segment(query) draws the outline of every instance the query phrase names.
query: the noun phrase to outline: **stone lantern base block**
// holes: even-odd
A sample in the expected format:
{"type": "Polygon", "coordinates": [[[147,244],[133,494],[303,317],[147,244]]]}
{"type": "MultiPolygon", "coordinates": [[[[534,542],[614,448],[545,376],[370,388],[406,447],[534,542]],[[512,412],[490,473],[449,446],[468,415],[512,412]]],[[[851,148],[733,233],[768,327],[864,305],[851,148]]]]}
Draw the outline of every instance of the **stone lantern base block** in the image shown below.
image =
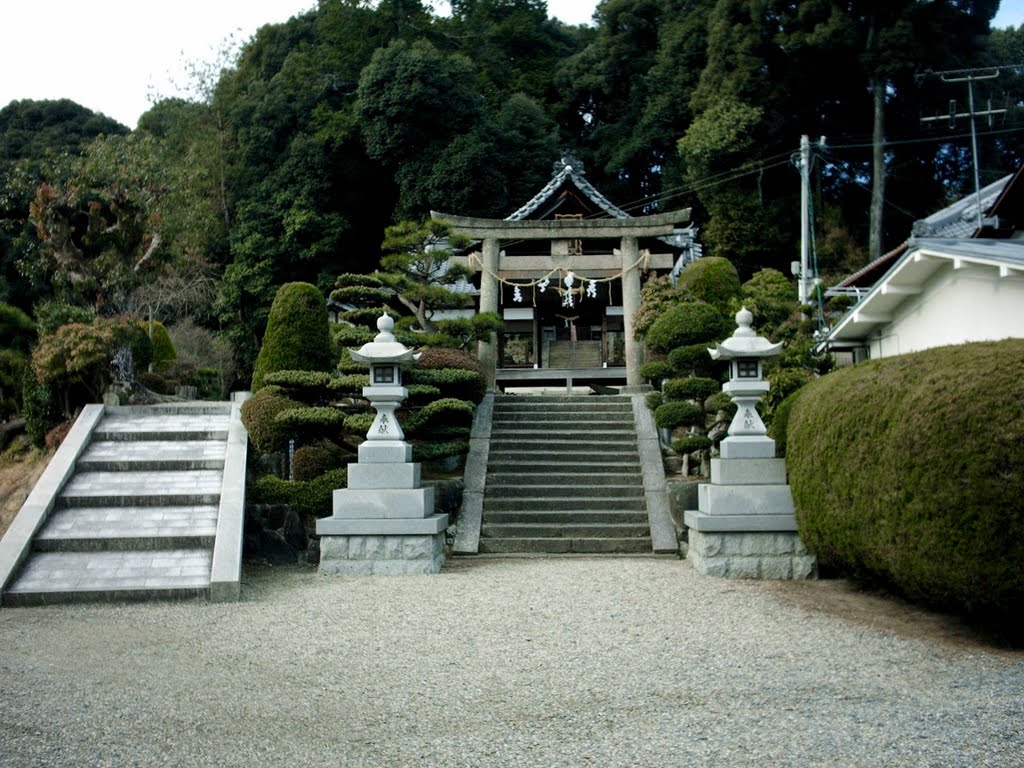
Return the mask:
{"type": "Polygon", "coordinates": [[[387,518],[410,519],[422,519],[430,516],[434,510],[434,487],[408,489],[336,489],[333,493],[333,516],[320,521],[336,519],[354,520],[359,519],[383,519],[387,518]]]}
{"type": "Polygon", "coordinates": [[[368,439],[358,446],[357,450],[358,456],[358,463],[362,464],[385,463],[410,463],[412,458],[412,446],[401,440],[378,440],[368,439]]]}
{"type": "Polygon", "coordinates": [[[767,436],[729,436],[720,443],[720,455],[722,459],[766,459],[775,457],[775,441],[767,436]]]}
{"type": "Polygon", "coordinates": [[[318,521],[317,531],[320,536],[320,557],[319,572],[328,574],[355,575],[389,575],[432,574],[440,571],[445,559],[445,531],[448,521],[447,514],[436,514],[422,520],[341,520],[326,518],[318,521]]]}
{"type": "Polygon", "coordinates": [[[817,558],[807,551],[796,532],[750,532],[701,531],[691,527],[689,534],[689,548],[687,557],[699,573],[716,577],[771,580],[804,580],[817,578],[817,558]]]}

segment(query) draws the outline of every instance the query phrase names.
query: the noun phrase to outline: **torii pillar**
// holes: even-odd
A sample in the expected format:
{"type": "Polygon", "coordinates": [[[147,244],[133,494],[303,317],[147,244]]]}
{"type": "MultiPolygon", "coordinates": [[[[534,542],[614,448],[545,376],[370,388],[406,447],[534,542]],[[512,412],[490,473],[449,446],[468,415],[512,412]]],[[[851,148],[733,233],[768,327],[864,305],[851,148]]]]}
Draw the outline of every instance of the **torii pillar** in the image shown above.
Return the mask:
{"type": "Polygon", "coordinates": [[[625,236],[621,238],[620,249],[622,264],[622,284],[624,332],[624,347],[627,388],[641,387],[643,383],[640,374],[643,353],[642,344],[635,339],[633,327],[634,317],[640,306],[641,300],[641,289],[638,241],[637,236],[625,236]]]}
{"type": "MultiPolygon", "coordinates": [[[[490,237],[484,239],[482,245],[482,265],[480,297],[480,312],[499,313],[500,282],[498,278],[500,266],[500,246],[498,238],[490,237]]],[[[496,386],[497,346],[497,335],[492,333],[489,341],[478,341],[478,356],[486,377],[488,390],[494,390],[496,386]]]]}

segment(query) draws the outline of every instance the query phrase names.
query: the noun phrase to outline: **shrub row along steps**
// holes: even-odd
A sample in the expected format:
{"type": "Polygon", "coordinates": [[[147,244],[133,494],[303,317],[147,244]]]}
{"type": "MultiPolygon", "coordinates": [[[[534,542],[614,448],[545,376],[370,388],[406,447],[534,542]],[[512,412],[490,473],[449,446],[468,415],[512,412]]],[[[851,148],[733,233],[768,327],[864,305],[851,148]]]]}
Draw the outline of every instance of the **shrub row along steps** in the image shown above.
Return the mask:
{"type": "Polygon", "coordinates": [[[631,403],[629,397],[509,396],[495,398],[491,431],[479,549],[480,553],[652,553],[652,544],[631,403]]]}
{"type": "MultiPolygon", "coordinates": [[[[52,503],[52,510],[37,531],[20,571],[3,592],[5,606],[88,600],[204,597],[209,595],[233,405],[226,403],[143,407],[107,407],[75,460],[73,472],[52,503]]],[[[244,450],[241,471],[244,484],[244,450]]]]}

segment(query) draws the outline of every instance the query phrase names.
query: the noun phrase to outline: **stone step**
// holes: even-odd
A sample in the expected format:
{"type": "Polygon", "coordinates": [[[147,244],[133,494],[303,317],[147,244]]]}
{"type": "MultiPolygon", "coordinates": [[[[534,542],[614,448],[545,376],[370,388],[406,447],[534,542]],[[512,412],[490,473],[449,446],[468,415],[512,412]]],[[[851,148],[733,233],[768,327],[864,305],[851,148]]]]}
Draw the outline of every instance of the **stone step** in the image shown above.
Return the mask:
{"type": "Polygon", "coordinates": [[[534,553],[553,554],[602,554],[651,553],[653,546],[650,537],[636,538],[491,538],[480,537],[480,552],[484,554],[530,554],[534,553]]]}
{"type": "Polygon", "coordinates": [[[632,410],[627,414],[618,415],[607,412],[599,412],[591,414],[578,412],[536,413],[516,411],[517,412],[496,412],[493,417],[493,421],[509,425],[530,424],[557,426],[563,429],[565,425],[575,425],[582,422],[596,422],[633,427],[632,410]]]}
{"type": "Polygon", "coordinates": [[[117,411],[104,417],[97,426],[92,435],[92,442],[110,441],[195,440],[226,440],[230,414],[225,412],[195,413],[190,410],[184,412],[168,411],[154,412],[148,409],[140,413],[123,411],[117,411]]]}
{"type": "Polygon", "coordinates": [[[58,499],[58,507],[145,506],[172,506],[218,504],[223,481],[223,473],[218,470],[194,470],[190,471],[104,471],[76,473],[65,487],[58,499]]]}
{"type": "Polygon", "coordinates": [[[632,437],[607,437],[602,440],[595,440],[589,433],[586,438],[556,437],[540,435],[524,436],[493,436],[490,442],[490,456],[505,453],[558,456],[568,458],[585,455],[589,458],[591,455],[614,456],[625,454],[637,456],[637,443],[632,437]]]}
{"type": "Polygon", "coordinates": [[[553,394],[540,395],[529,394],[525,395],[501,395],[494,398],[495,406],[511,403],[548,404],[570,404],[574,406],[585,405],[589,403],[600,404],[610,403],[631,404],[632,398],[628,395],[597,395],[593,394],[575,395],[553,394]]]}
{"type": "Polygon", "coordinates": [[[36,605],[63,602],[80,602],[102,600],[205,597],[209,592],[212,555],[210,550],[188,548],[178,550],[86,552],[40,552],[30,555],[18,575],[5,591],[3,597],[4,605],[36,605]]]}
{"type": "Polygon", "coordinates": [[[570,481],[565,484],[553,485],[505,485],[498,483],[492,483],[489,478],[484,493],[485,506],[490,499],[509,498],[533,498],[550,499],[573,498],[584,500],[599,499],[610,496],[619,498],[634,497],[642,497],[644,490],[641,482],[629,484],[621,482],[603,485],[574,484],[570,481]]]}
{"type": "Polygon", "coordinates": [[[634,427],[632,421],[608,419],[577,419],[545,422],[541,421],[504,419],[496,416],[492,421],[492,436],[496,433],[531,433],[558,434],[576,434],[582,432],[615,432],[629,434],[635,434],[634,427]]]}
{"type": "Polygon", "coordinates": [[[135,471],[223,469],[227,443],[211,440],[165,441],[145,440],[141,441],[100,441],[91,443],[76,464],[79,471],[135,471]]]}
{"type": "Polygon", "coordinates": [[[570,403],[564,404],[542,403],[512,402],[496,402],[493,411],[495,415],[508,416],[534,416],[541,417],[580,414],[605,414],[613,416],[632,417],[633,410],[630,403],[608,403],[580,404],[570,403]]]}
{"type": "Polygon", "coordinates": [[[583,524],[630,524],[647,525],[648,519],[646,511],[609,511],[572,509],[561,511],[485,511],[483,518],[484,524],[539,524],[560,525],[583,524]]]}
{"type": "Polygon", "coordinates": [[[578,496],[555,497],[537,496],[491,496],[485,493],[483,513],[485,517],[492,512],[521,512],[578,511],[646,511],[646,501],[642,494],[627,496],[603,495],[582,499],[578,496]]]}
{"type": "Polygon", "coordinates": [[[481,529],[481,535],[490,538],[634,538],[651,537],[648,523],[621,523],[615,524],[587,523],[489,523],[485,521],[481,529]]]}
{"type": "Polygon", "coordinates": [[[218,508],[213,505],[179,507],[84,507],[57,509],[52,513],[33,542],[36,551],[93,551],[107,549],[130,550],[179,549],[213,547],[216,532],[218,508]]]}
{"type": "Polygon", "coordinates": [[[571,460],[561,456],[538,456],[534,458],[508,455],[504,458],[489,461],[488,466],[489,475],[550,473],[557,472],[564,476],[568,473],[580,476],[610,472],[626,475],[640,474],[641,466],[634,455],[631,462],[628,456],[621,460],[606,460],[605,457],[589,456],[584,460],[571,460]]]}
{"type": "Polygon", "coordinates": [[[592,488],[595,493],[603,493],[607,491],[607,486],[629,487],[642,484],[642,477],[638,474],[633,475],[619,472],[577,472],[573,474],[546,471],[524,472],[494,472],[488,474],[486,486],[487,490],[503,486],[542,486],[548,488],[563,488],[568,484],[570,490],[581,488],[592,488]],[[593,486],[603,486],[597,489],[593,486]]]}

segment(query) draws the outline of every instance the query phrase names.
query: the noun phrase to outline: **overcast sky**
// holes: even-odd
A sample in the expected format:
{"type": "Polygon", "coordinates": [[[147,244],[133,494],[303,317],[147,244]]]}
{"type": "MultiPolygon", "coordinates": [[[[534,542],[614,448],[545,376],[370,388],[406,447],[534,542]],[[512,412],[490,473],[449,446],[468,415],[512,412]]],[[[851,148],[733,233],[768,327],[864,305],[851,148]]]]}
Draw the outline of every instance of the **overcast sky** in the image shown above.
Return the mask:
{"type": "MultiPolygon", "coordinates": [[[[142,0],[46,0],[40,3],[4,0],[0,12],[0,108],[17,99],[38,100],[68,98],[92,110],[103,113],[132,128],[155,96],[177,95],[175,83],[187,84],[184,62],[212,61],[223,42],[233,35],[239,41],[247,40],[263,24],[283,21],[316,5],[315,0],[175,0],[171,2],[146,2],[142,0]]],[[[571,24],[590,23],[597,0],[548,0],[549,14],[571,24]]],[[[1017,26],[1024,23],[1024,0],[1003,0],[995,26],[1017,26]]],[[[444,0],[435,0],[439,13],[447,9],[444,0]]]]}

